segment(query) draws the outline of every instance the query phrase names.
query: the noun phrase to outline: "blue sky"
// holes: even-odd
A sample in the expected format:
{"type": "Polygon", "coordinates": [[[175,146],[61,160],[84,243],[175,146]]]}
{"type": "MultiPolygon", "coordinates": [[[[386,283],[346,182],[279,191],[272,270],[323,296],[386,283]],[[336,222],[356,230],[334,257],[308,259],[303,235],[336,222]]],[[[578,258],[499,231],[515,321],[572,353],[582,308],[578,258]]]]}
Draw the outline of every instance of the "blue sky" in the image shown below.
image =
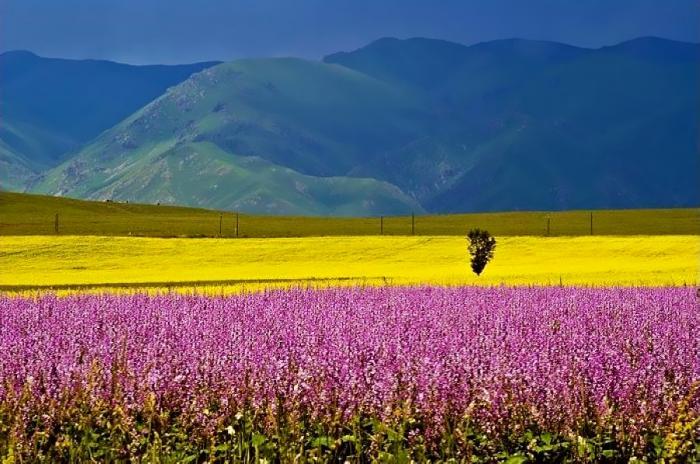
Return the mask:
{"type": "Polygon", "coordinates": [[[494,39],[515,37],[558,41],[580,46],[595,47],[612,44],[636,37],[650,35],[695,42],[700,41],[700,2],[695,0],[321,0],[0,0],[0,50],[25,49],[47,56],[78,58],[100,58],[133,63],[171,63],[267,56],[296,56],[316,59],[335,51],[355,49],[385,35],[402,38],[419,36],[445,39],[467,44],[494,39]]]}

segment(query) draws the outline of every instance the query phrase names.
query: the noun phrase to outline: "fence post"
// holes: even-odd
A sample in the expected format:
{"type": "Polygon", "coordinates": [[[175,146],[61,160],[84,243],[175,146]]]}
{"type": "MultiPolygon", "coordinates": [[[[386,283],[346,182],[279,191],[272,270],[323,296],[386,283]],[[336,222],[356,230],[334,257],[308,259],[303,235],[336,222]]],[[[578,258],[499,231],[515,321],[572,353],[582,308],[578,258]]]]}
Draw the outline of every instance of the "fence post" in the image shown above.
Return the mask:
{"type": "Polygon", "coordinates": [[[222,237],[222,226],[223,214],[220,214],[219,229],[219,237],[222,237]]]}
{"type": "Polygon", "coordinates": [[[240,213],[236,212],[236,218],[235,235],[237,239],[239,236],[239,214],[240,213]]]}
{"type": "Polygon", "coordinates": [[[415,214],[413,211],[411,216],[412,218],[412,235],[415,235],[415,214]]]}
{"type": "Polygon", "coordinates": [[[384,227],[383,228],[383,223],[384,217],[382,216],[380,216],[380,235],[383,235],[384,227]]]}
{"type": "Polygon", "coordinates": [[[593,212],[590,212],[590,235],[593,235],[593,212]]]}
{"type": "Polygon", "coordinates": [[[550,219],[548,216],[547,221],[547,236],[550,236],[550,219]]]}
{"type": "Polygon", "coordinates": [[[55,215],[54,227],[56,235],[57,234],[59,233],[59,215],[57,212],[55,215]]]}

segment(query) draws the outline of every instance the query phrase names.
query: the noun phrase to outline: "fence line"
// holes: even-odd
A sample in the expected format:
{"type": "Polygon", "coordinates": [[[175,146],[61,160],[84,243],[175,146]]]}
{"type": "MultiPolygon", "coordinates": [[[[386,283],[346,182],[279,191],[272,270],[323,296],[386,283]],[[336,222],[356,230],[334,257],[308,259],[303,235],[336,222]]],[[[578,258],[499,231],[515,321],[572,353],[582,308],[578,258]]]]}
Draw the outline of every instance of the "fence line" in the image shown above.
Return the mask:
{"type": "Polygon", "coordinates": [[[533,236],[592,235],[656,235],[671,234],[700,235],[700,210],[689,209],[673,215],[664,210],[666,217],[650,210],[642,214],[634,211],[610,212],[585,211],[554,213],[517,213],[433,216],[417,216],[414,212],[407,216],[384,216],[356,218],[250,216],[233,213],[214,212],[210,215],[190,216],[137,214],[131,213],[119,216],[79,214],[59,211],[48,217],[10,221],[7,217],[0,219],[0,235],[36,235],[52,233],[58,235],[126,235],[166,237],[180,236],[219,237],[287,237],[333,235],[466,235],[471,228],[486,229],[494,235],[506,236],[525,235],[533,236]]]}

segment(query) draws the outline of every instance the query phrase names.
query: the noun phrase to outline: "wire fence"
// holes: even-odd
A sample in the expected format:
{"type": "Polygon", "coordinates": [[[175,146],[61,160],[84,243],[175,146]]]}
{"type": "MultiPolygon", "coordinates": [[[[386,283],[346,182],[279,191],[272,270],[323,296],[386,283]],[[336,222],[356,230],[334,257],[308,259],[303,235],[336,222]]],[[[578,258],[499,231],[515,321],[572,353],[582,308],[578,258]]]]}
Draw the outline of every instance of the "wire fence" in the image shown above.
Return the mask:
{"type": "Polygon", "coordinates": [[[494,235],[507,236],[658,235],[700,235],[700,209],[627,210],[540,212],[478,213],[473,214],[384,216],[359,218],[258,216],[231,212],[208,211],[193,213],[171,212],[166,206],[160,211],[144,213],[122,212],[111,214],[89,214],[73,211],[57,211],[53,214],[24,214],[0,219],[0,235],[87,235],[177,237],[221,237],[226,238],[367,235],[420,235],[464,235],[473,228],[485,229],[494,235]]]}

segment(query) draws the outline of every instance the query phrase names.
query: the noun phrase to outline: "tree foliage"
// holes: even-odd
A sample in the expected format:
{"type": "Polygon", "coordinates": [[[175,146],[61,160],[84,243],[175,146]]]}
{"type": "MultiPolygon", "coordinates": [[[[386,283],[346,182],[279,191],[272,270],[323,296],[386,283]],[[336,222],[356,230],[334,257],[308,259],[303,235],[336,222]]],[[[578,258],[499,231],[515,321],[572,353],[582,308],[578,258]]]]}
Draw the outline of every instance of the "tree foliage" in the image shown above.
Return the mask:
{"type": "Polygon", "coordinates": [[[473,229],[468,232],[468,250],[471,257],[471,267],[475,274],[480,275],[486,265],[493,257],[496,245],[496,240],[487,230],[473,229]]]}

